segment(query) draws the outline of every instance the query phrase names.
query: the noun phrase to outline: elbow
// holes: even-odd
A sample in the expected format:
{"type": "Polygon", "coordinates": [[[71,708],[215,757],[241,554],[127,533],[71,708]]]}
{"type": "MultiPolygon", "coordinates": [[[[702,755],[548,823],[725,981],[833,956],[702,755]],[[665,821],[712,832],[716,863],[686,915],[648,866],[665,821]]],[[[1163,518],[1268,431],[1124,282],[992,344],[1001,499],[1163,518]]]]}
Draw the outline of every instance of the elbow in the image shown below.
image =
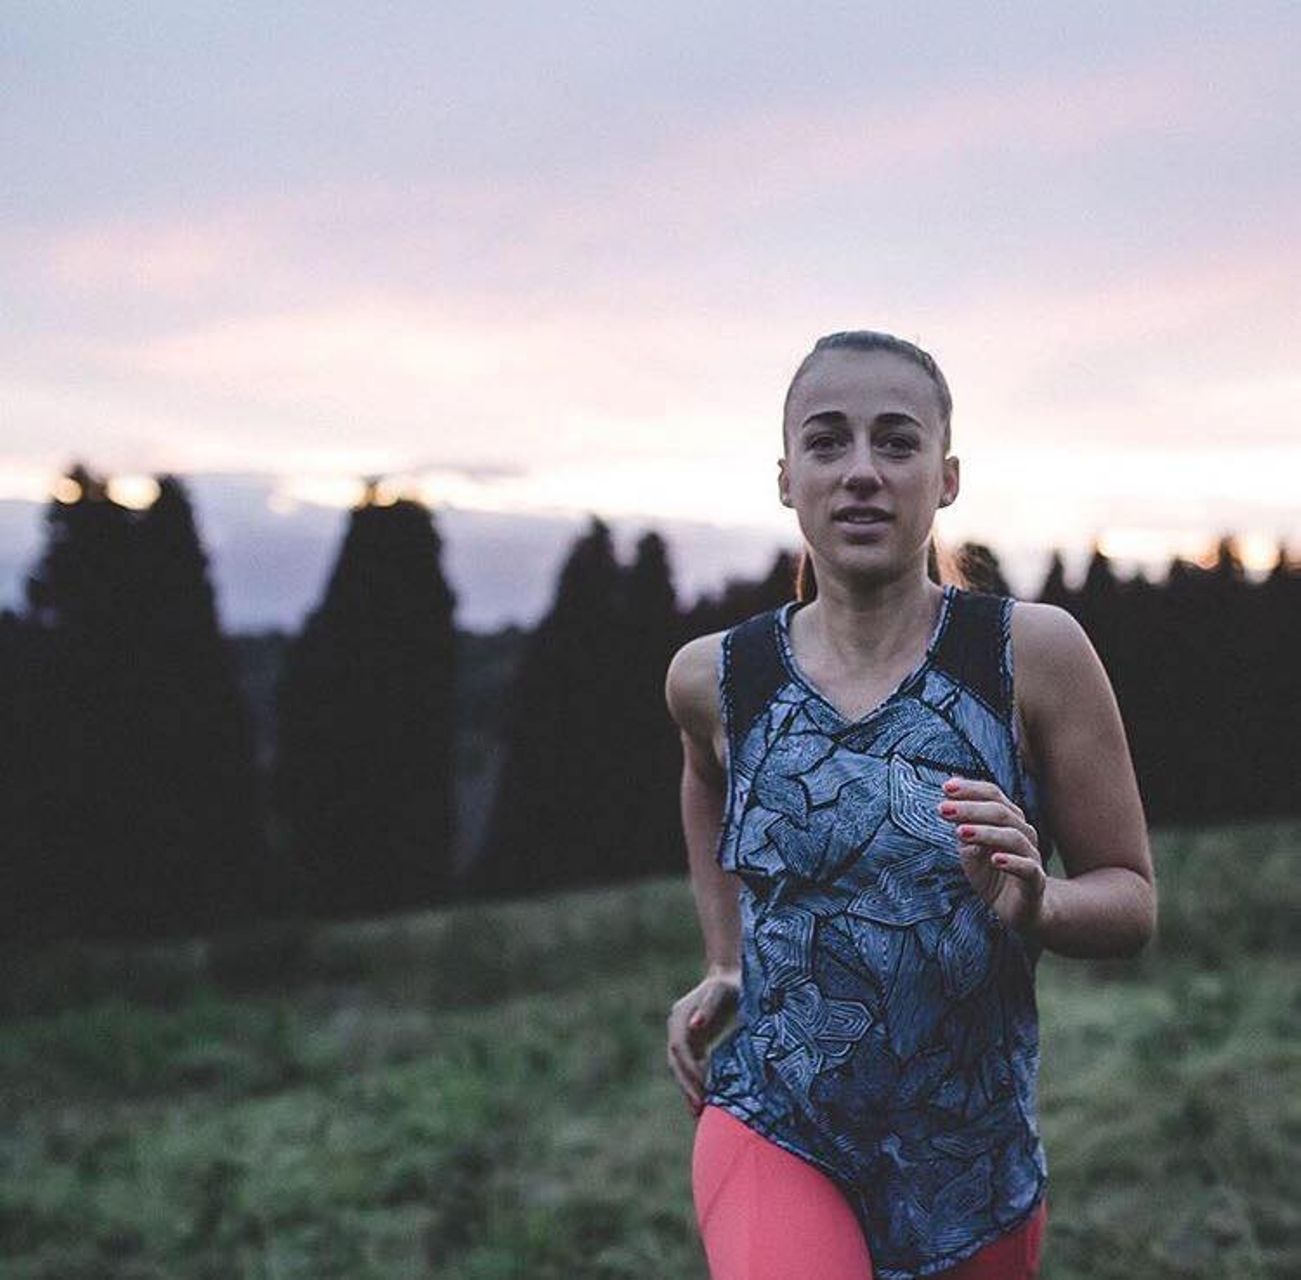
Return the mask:
{"type": "Polygon", "coordinates": [[[1158,922],[1158,906],[1156,886],[1153,880],[1140,876],[1135,915],[1136,919],[1131,946],[1127,953],[1130,957],[1138,955],[1146,949],[1156,935],[1158,922]]]}

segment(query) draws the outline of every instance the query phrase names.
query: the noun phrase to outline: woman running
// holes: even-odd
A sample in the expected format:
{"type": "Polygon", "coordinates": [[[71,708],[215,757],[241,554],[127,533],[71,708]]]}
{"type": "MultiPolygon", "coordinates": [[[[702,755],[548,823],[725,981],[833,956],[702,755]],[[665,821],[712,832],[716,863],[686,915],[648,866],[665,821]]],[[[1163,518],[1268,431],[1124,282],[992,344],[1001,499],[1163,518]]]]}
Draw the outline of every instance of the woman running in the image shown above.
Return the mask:
{"type": "Polygon", "coordinates": [[[1082,628],[1065,609],[932,580],[934,512],[958,497],[959,461],[951,452],[951,392],[930,354],[892,335],[861,330],[822,337],[796,371],[785,400],[779,500],[795,510],[805,543],[796,599],[682,646],[666,671],[666,700],[683,739],[682,819],[707,960],[703,979],[675,1003],[668,1019],[668,1062],[697,1119],[691,1165],[694,1208],[713,1280],[907,1280],[922,1276],[1016,1280],[1036,1276],[1047,1211],[1047,1166],[1035,1116],[1039,1045],[1033,975],[1042,948],[1070,956],[1129,956],[1142,949],[1155,928],[1156,892],[1144,814],[1119,711],[1107,674],[1082,628]],[[1056,850],[1064,875],[1045,874],[1056,850]]]}

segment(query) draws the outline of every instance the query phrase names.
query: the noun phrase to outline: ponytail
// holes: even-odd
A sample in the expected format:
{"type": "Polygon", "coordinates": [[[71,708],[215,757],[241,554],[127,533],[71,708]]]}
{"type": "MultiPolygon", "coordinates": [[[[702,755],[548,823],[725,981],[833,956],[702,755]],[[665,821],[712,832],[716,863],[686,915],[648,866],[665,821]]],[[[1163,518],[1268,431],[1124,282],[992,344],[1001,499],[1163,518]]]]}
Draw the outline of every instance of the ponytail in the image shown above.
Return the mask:
{"type": "Polygon", "coordinates": [[[795,598],[801,602],[812,600],[817,595],[817,588],[812,560],[805,543],[801,548],[795,576],[795,598]]]}
{"type": "Polygon", "coordinates": [[[940,584],[951,584],[964,589],[972,589],[972,582],[965,570],[961,554],[949,548],[947,544],[942,542],[932,533],[928,549],[927,568],[930,579],[940,584]]]}

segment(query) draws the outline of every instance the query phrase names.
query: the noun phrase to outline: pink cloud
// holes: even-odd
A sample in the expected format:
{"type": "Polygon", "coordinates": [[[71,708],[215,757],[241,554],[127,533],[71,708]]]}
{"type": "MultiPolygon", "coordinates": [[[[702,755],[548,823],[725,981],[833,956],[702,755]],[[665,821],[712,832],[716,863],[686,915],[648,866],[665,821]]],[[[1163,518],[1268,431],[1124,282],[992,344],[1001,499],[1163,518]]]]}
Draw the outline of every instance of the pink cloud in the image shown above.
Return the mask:
{"type": "Polygon", "coordinates": [[[246,213],[227,211],[193,223],[168,219],[140,221],[120,219],[56,233],[46,242],[44,258],[50,280],[62,289],[96,291],[121,289],[171,299],[189,299],[232,271],[243,272],[250,258],[265,247],[265,236],[246,213]]]}

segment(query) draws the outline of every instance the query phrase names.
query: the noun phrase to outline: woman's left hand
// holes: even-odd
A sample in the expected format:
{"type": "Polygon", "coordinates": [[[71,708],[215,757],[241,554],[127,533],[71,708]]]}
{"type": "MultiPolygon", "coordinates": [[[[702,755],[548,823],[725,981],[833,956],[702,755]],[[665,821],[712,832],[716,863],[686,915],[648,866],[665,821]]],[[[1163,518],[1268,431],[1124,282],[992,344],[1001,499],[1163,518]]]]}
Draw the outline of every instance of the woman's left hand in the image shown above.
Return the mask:
{"type": "Polygon", "coordinates": [[[952,776],[942,785],[946,798],[936,804],[941,818],[957,824],[958,851],[966,874],[978,894],[1008,926],[1023,931],[1031,929],[1040,919],[1047,880],[1038,846],[1038,834],[1022,812],[994,782],[952,776]]]}

